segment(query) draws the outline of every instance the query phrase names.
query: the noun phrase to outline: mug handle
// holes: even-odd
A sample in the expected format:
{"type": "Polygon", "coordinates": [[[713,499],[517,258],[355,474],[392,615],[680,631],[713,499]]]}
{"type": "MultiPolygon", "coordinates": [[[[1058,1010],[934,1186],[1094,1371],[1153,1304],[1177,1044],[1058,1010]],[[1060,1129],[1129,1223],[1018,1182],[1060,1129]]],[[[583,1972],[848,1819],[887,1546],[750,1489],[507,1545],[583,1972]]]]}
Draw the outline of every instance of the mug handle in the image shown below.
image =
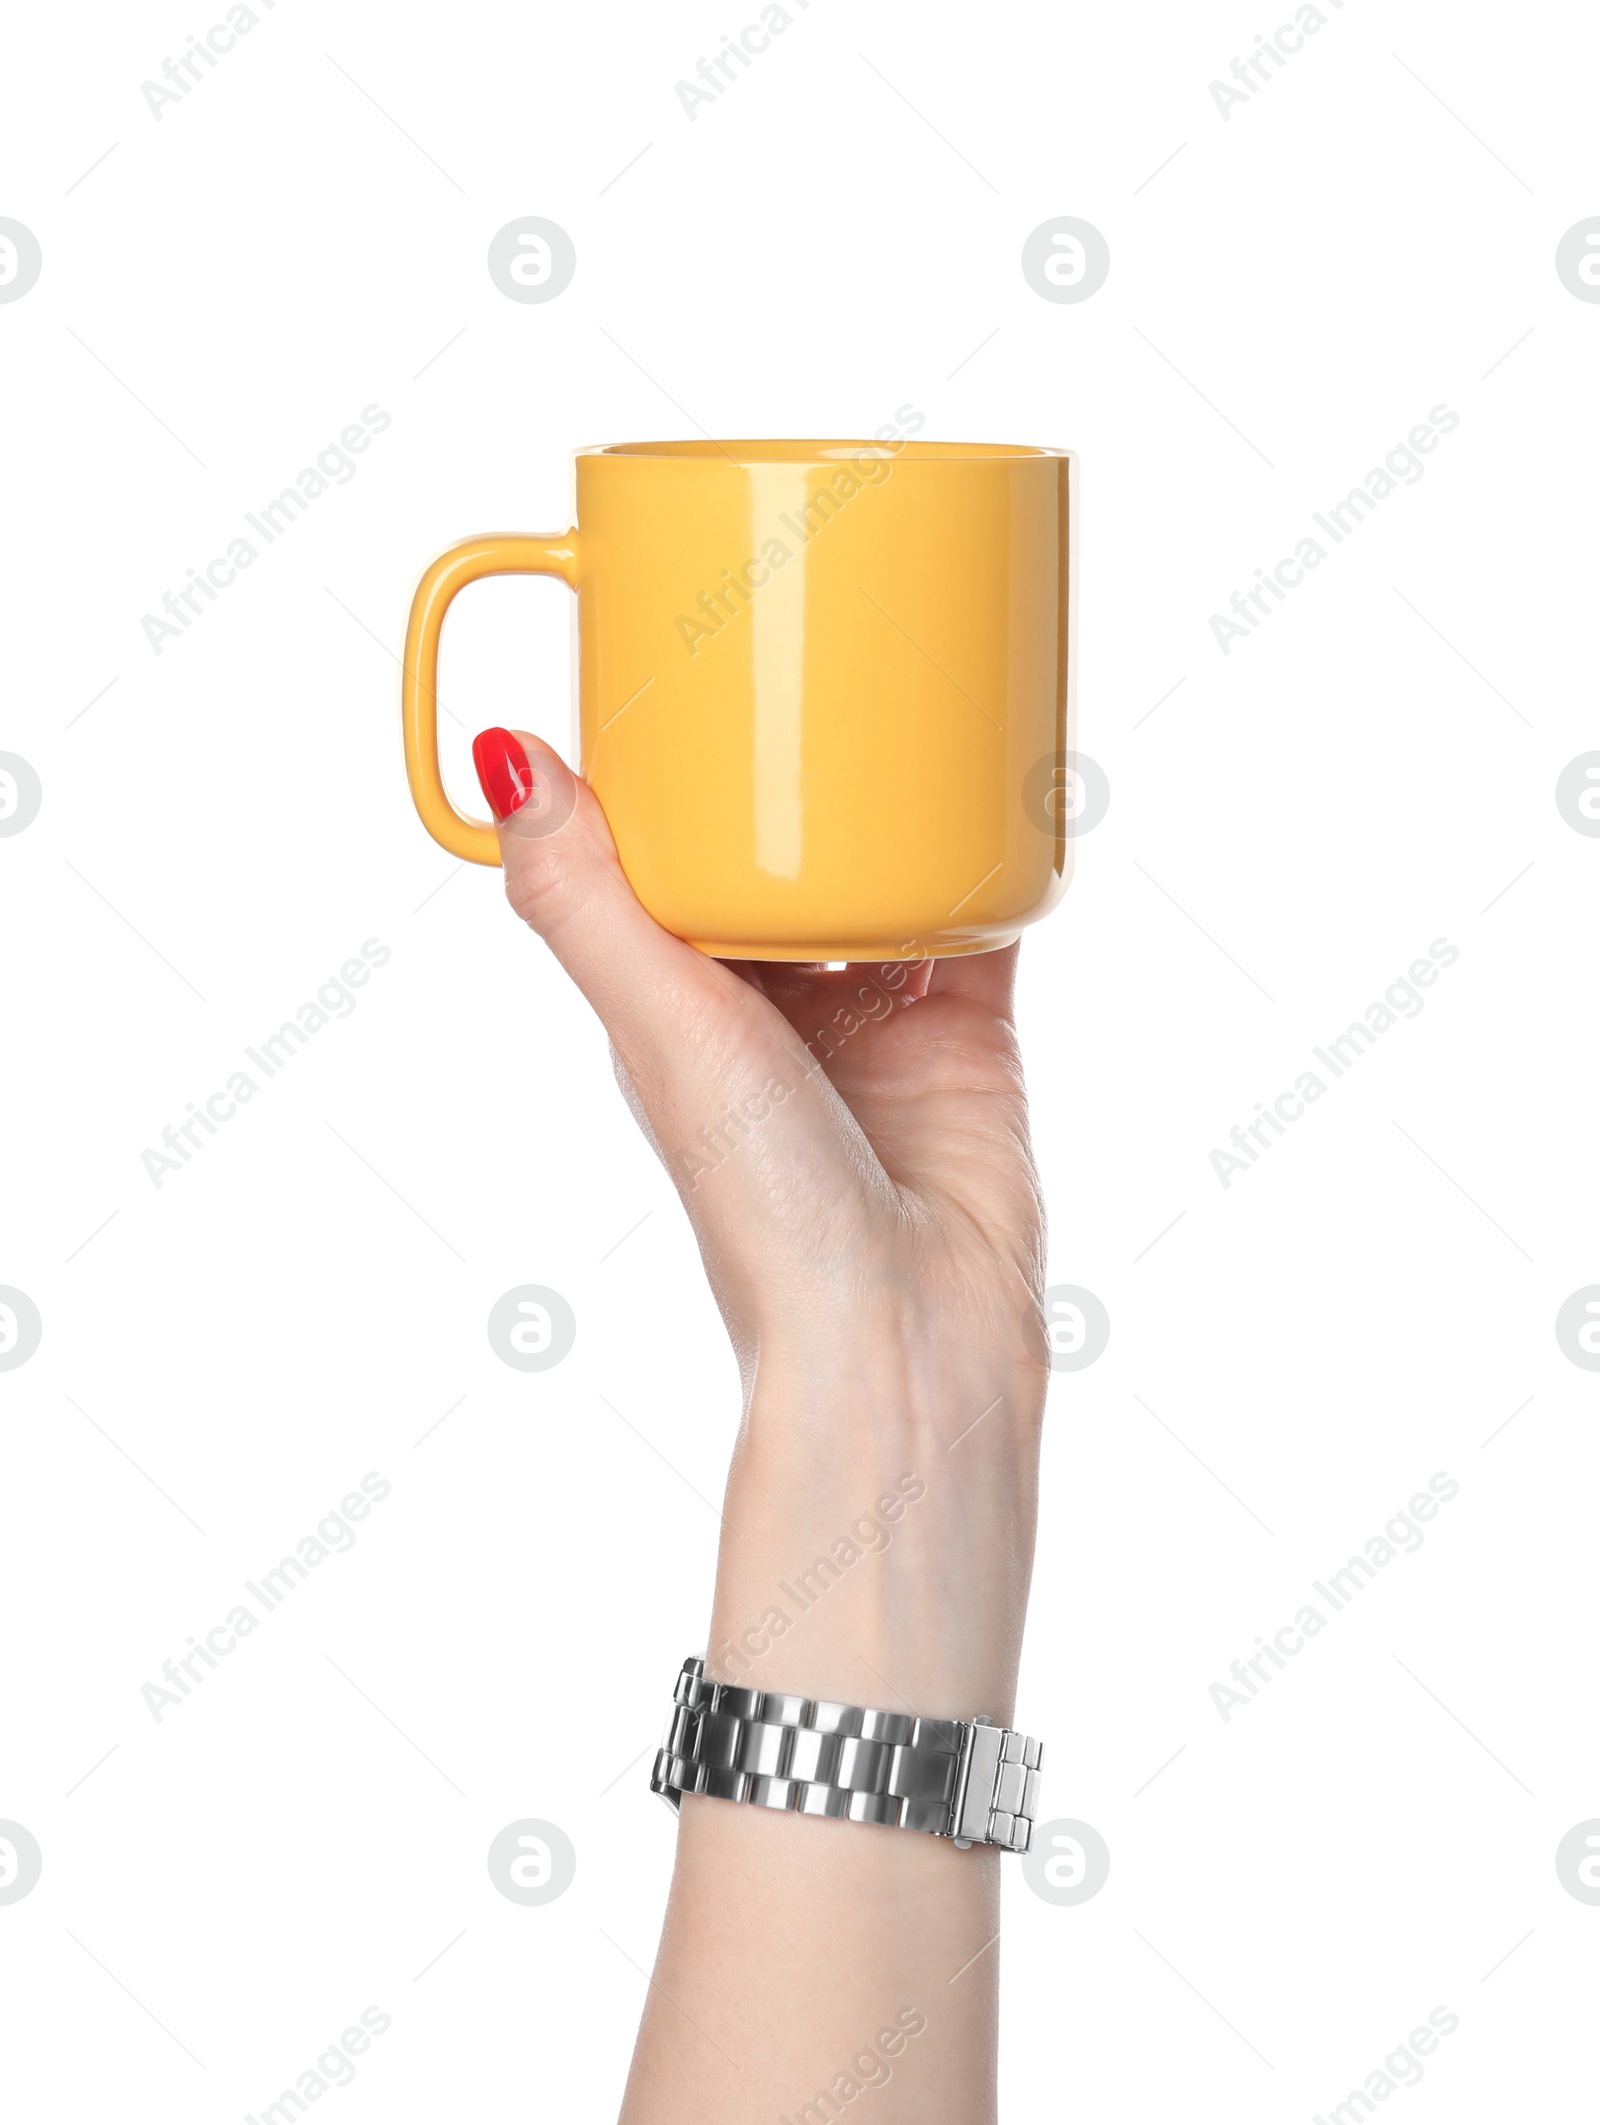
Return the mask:
{"type": "Polygon", "coordinates": [[[576,532],[550,536],[485,536],[461,542],[437,558],[424,573],[411,605],[402,673],[402,717],[407,774],[415,807],[430,835],[453,856],[488,866],[500,865],[497,837],[491,826],[458,813],[444,790],[437,749],[437,672],[440,635],[448,607],[459,590],[481,577],[509,573],[554,575],[576,588],[579,569],[576,532]]]}

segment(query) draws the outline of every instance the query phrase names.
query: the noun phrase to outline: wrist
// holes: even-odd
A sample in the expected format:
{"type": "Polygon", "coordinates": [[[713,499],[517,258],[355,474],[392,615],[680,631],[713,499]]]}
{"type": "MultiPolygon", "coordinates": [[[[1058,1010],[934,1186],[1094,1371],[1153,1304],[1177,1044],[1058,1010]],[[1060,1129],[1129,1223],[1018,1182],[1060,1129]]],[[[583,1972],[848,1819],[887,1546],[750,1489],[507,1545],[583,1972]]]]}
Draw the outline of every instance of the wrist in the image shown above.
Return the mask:
{"type": "Polygon", "coordinates": [[[813,1406],[871,1408],[913,1423],[957,1430],[999,1395],[1014,1415],[1041,1415],[1050,1376],[1050,1351],[1038,1297],[1019,1274],[1007,1284],[968,1287],[926,1302],[916,1288],[806,1294],[799,1307],[770,1307],[736,1329],[752,1411],[761,1406],[781,1421],[785,1410],[813,1406]]]}
{"type": "Polygon", "coordinates": [[[799,1372],[761,1370],[730,1473],[706,1670],[714,1680],[944,1717],[1011,1719],[1032,1556],[1043,1378],[1031,1368],[965,1362],[904,1365],[873,1343],[864,1348],[834,1345],[799,1372]]]}

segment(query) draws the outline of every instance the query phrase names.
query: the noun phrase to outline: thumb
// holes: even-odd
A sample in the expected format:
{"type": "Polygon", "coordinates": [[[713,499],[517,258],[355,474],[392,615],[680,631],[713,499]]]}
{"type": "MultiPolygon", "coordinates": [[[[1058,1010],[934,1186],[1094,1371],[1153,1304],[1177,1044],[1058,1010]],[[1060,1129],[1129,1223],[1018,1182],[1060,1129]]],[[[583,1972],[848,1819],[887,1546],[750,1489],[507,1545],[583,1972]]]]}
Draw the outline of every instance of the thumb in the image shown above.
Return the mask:
{"type": "Polygon", "coordinates": [[[481,786],[495,816],[508,897],[513,910],[539,934],[598,1013],[659,1146],[668,1148],[716,1114],[747,1077],[759,1083],[772,1055],[797,1043],[787,1024],[749,984],[661,927],[638,900],[624,872],[606,818],[594,793],[547,744],[532,734],[493,727],[474,738],[473,755],[481,786]]]}
{"type": "Polygon", "coordinates": [[[617,1040],[625,1036],[638,1013],[634,992],[665,987],[681,1001],[734,1000],[735,978],[660,927],[643,908],[625,877],[604,813],[590,789],[545,742],[533,734],[496,727],[479,732],[471,747],[480,784],[494,814],[509,902],[516,913],[545,940],[617,1040]]]}
{"type": "MultiPolygon", "coordinates": [[[[492,811],[499,841],[507,894],[515,912],[551,945],[566,963],[560,940],[581,948],[585,907],[610,898],[613,881],[622,883],[615,845],[597,801],[559,755],[534,734],[495,727],[479,732],[471,747],[480,785],[492,811]]],[[[612,920],[622,915],[619,898],[612,909],[612,920]]]]}
{"type": "Polygon", "coordinates": [[[858,1124],[783,1013],[737,973],[663,929],[642,905],[627,879],[601,806],[589,786],[536,736],[494,727],[473,740],[474,763],[495,817],[510,904],[547,944],[595,1010],[610,1037],[625,1092],[685,1202],[721,1300],[753,1319],[774,1288],[809,1280],[889,1185],[858,1124]]]}

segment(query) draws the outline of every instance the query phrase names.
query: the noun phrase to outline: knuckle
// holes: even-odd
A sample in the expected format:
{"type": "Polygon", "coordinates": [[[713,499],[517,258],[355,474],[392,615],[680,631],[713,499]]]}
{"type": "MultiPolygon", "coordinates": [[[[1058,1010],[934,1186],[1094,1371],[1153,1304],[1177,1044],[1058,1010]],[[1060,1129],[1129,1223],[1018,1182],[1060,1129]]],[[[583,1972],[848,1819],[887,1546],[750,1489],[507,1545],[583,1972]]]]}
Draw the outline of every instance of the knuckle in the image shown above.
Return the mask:
{"type": "Polygon", "coordinates": [[[570,852],[559,846],[559,836],[549,841],[512,851],[508,848],[505,884],[508,901],[519,918],[541,933],[547,931],[574,897],[575,869],[570,852]]]}

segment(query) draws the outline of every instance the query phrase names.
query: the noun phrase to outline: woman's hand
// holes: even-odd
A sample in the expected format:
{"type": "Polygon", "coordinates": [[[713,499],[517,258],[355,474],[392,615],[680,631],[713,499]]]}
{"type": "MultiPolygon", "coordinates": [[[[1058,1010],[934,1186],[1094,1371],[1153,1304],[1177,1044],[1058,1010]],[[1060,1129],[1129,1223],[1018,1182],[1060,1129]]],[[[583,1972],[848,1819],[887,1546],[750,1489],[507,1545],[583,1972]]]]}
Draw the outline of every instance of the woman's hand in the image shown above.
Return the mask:
{"type": "Polygon", "coordinates": [[[497,813],[510,904],[548,943],[607,1027],[623,1092],[679,1189],[742,1369],[747,1406],[729,1482],[722,1578],[708,1659],[714,1677],[868,1702],[880,1653],[883,1684],[930,1715],[1009,1714],[1032,1543],[1037,1425],[1048,1371],[1039,1311],[1044,1229],[1010,1006],[1017,951],[844,969],[709,959],[658,927],[632,894],[594,794],[535,736],[486,731],[474,745],[485,789],[497,813]],[[761,1630],[789,1584],[910,1475],[926,1492],[905,1510],[906,1543],[923,1568],[890,1596],[893,1573],[876,1575],[891,1614],[855,1598],[836,1629],[761,1630]],[[747,1536],[761,1563],[743,1568],[747,1536]]]}
{"type": "MultiPolygon", "coordinates": [[[[631,892],[597,799],[537,737],[485,731],[473,751],[498,824],[509,900],[576,981],[608,1030],[621,1089],[679,1189],[742,1370],[745,1407],[729,1475],[707,1670],[715,1680],[945,1716],[1010,1722],[1034,1536],[1038,1429],[1049,1365],[1039,1311],[1044,1229],[1010,1006],[1017,951],[843,969],[709,959],[659,927],[631,892]]],[[[986,2118],[993,2047],[993,1954],[951,2010],[949,1974],[993,1932],[994,1854],[960,1853],[927,1837],[689,1800],[682,1811],[679,1870],[658,1973],[677,2006],[647,2011],[627,2117],[736,2116],[766,2116],[806,2101],[853,2023],[908,2006],[889,1993],[922,1988],[931,2029],[897,2084],[923,2091],[917,2117],[986,2118]],[[757,2064],[704,2112],[663,2093],[680,2042],[713,2074],[742,2056],[725,2011],[752,1982],[751,1942],[718,1933],[717,1898],[741,1872],[790,1957],[813,1932],[823,1970],[820,1987],[801,2031],[742,2038],[757,2064]],[[853,1895],[874,1878],[885,1911],[917,1909],[916,1935],[861,1972],[830,1948],[816,1889],[824,1868],[844,1867],[853,1895]]]]}

